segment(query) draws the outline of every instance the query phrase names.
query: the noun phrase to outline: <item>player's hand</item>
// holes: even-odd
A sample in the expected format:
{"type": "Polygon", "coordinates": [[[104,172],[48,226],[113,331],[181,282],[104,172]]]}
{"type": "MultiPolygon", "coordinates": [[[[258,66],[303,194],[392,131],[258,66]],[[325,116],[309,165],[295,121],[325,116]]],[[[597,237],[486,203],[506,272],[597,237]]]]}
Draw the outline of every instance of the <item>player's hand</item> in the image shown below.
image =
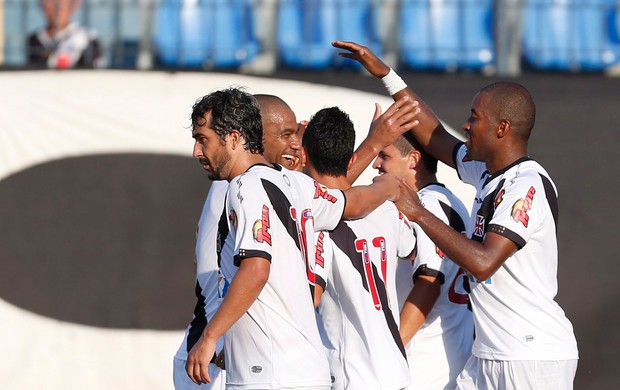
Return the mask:
{"type": "Polygon", "coordinates": [[[373,186],[377,186],[380,188],[379,191],[384,191],[387,195],[387,199],[395,202],[399,199],[400,195],[400,180],[394,174],[390,173],[384,173],[383,175],[377,176],[373,178],[373,186]]]}
{"type": "Polygon", "coordinates": [[[210,341],[201,336],[195,345],[190,350],[186,364],[186,371],[190,379],[197,384],[204,384],[212,382],[209,373],[209,365],[214,355],[216,346],[215,341],[210,341]]]}
{"type": "Polygon", "coordinates": [[[404,214],[410,221],[415,222],[417,216],[419,216],[421,212],[425,210],[423,206],[420,201],[419,197],[416,191],[412,188],[405,182],[401,180],[400,185],[400,195],[397,201],[395,201],[396,205],[400,212],[404,214]]]}
{"type": "Polygon", "coordinates": [[[371,143],[381,149],[390,145],[395,142],[398,137],[419,125],[419,120],[416,119],[421,112],[418,101],[413,101],[407,96],[403,96],[392,104],[385,113],[381,114],[381,107],[377,102],[375,105],[375,113],[370,126],[368,138],[374,141],[371,143]]]}
{"type": "Polygon", "coordinates": [[[215,360],[215,364],[224,371],[226,369],[225,362],[225,358],[224,349],[222,349],[217,356],[215,360]]]}
{"type": "Polygon", "coordinates": [[[353,42],[341,41],[336,41],[332,42],[332,46],[347,51],[345,52],[339,52],[338,56],[355,60],[362,64],[372,75],[378,78],[382,78],[388,74],[391,69],[369,49],[366,47],[353,42]]]}

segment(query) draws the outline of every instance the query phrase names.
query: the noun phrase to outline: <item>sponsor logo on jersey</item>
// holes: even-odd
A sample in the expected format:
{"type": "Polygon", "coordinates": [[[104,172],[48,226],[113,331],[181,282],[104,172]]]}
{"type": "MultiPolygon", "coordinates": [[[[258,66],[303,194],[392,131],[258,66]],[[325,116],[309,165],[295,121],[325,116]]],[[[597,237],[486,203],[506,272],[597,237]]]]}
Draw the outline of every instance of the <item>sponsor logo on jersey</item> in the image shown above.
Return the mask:
{"type": "Polygon", "coordinates": [[[253,237],[255,241],[260,243],[264,242],[271,246],[271,235],[269,231],[270,226],[269,213],[269,208],[265,205],[263,205],[262,210],[262,219],[256,220],[253,226],[253,237]]]}
{"type": "Polygon", "coordinates": [[[515,202],[512,208],[512,217],[515,222],[521,222],[527,229],[529,222],[529,217],[528,212],[531,208],[534,196],[536,192],[535,187],[530,187],[526,196],[524,199],[520,199],[515,202]]]}
{"type": "Polygon", "coordinates": [[[327,187],[324,186],[315,181],[314,183],[315,191],[314,195],[314,199],[322,198],[332,203],[336,203],[337,199],[337,198],[327,192],[327,187]]]}
{"type": "Polygon", "coordinates": [[[480,237],[483,237],[484,233],[485,219],[485,217],[481,215],[476,215],[476,221],[474,229],[473,235],[480,237]]]}
{"type": "Polygon", "coordinates": [[[494,208],[497,208],[502,201],[503,201],[503,197],[505,193],[505,191],[503,188],[496,196],[494,202],[494,208]]]}
{"type": "Polygon", "coordinates": [[[324,253],[324,232],[320,232],[317,239],[315,257],[315,264],[320,267],[324,268],[325,262],[323,255],[324,253]]]}

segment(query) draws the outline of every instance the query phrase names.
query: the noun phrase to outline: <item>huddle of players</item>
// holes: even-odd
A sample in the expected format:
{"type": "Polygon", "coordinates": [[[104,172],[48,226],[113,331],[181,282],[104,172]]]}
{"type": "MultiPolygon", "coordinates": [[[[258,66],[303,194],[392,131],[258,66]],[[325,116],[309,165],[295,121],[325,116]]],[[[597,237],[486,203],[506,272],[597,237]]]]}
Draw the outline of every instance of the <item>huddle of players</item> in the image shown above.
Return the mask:
{"type": "MultiPolygon", "coordinates": [[[[376,114],[368,136],[354,154],[355,131],[349,117],[336,107],[319,110],[309,121],[301,142],[296,118],[285,102],[271,95],[252,96],[235,88],[207,94],[194,105],[192,115],[194,153],[213,181],[198,226],[196,251],[198,304],[184,341],[175,357],[174,379],[176,388],[189,388],[202,384],[215,388],[250,389],[306,388],[311,389],[439,389],[456,387],[456,379],[471,355],[474,332],[468,297],[466,273],[446,256],[417,224],[411,224],[391,201],[399,200],[401,182],[416,192],[424,207],[457,232],[464,234],[469,217],[463,204],[435,178],[437,160],[426,154],[413,138],[399,136],[419,125],[420,104],[407,96],[398,100],[382,115],[376,114]],[[373,165],[382,174],[369,186],[350,186],[375,156],[375,150],[381,150],[373,165]],[[216,365],[226,366],[225,375],[216,365]]],[[[485,388],[475,382],[472,388],[485,388]]]]}

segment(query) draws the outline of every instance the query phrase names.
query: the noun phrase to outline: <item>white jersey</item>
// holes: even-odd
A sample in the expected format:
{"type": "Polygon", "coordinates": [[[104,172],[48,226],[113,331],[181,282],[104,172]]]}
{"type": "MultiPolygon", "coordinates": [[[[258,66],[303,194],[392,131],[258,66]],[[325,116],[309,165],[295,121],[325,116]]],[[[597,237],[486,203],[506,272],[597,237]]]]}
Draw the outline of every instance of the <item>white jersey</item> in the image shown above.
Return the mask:
{"type": "Polygon", "coordinates": [[[315,231],[332,230],[336,227],[342,218],[346,202],[346,199],[342,191],[335,189],[331,189],[319,183],[306,174],[296,171],[290,171],[283,167],[283,171],[287,173],[286,177],[291,178],[291,188],[296,206],[297,210],[302,210],[297,212],[296,219],[300,227],[300,241],[304,249],[303,253],[305,257],[307,266],[307,277],[311,287],[315,285],[314,259],[315,247],[315,231]]]}
{"type": "MultiPolygon", "coordinates": [[[[463,270],[446,256],[417,224],[413,224],[417,239],[417,255],[414,262],[400,261],[397,273],[397,282],[398,298],[401,310],[414,286],[414,280],[423,275],[435,277],[441,282],[440,293],[424,323],[405,347],[407,354],[411,376],[411,389],[455,389],[456,379],[471,354],[473,338],[473,323],[468,296],[467,277],[463,270]]],[[[457,231],[465,235],[465,221],[469,220],[467,209],[455,195],[441,184],[429,184],[417,192],[423,206],[437,217],[457,231]]]]}
{"type": "Polygon", "coordinates": [[[221,273],[227,280],[232,281],[243,258],[260,257],[271,262],[269,279],[256,300],[247,311],[225,334],[225,356],[227,371],[227,389],[330,388],[328,363],[322,349],[306,275],[306,266],[300,248],[298,229],[293,218],[296,212],[288,174],[279,166],[254,165],[245,173],[231,180],[226,200],[226,208],[231,239],[225,242],[221,260],[221,273]]]}
{"type": "Polygon", "coordinates": [[[363,219],[342,222],[331,232],[321,232],[317,234],[316,258],[317,284],[323,285],[324,291],[318,311],[321,334],[328,356],[334,389],[403,389],[409,384],[410,378],[405,351],[399,333],[399,309],[395,286],[398,257],[409,257],[415,248],[415,237],[408,221],[398,211],[393,203],[386,202],[363,219]]]}
{"type": "MultiPolygon", "coordinates": [[[[197,301],[194,311],[193,319],[187,328],[182,343],[175,356],[176,359],[187,360],[188,353],[201,335],[206,325],[218,308],[221,295],[218,291],[218,282],[222,279],[219,275],[219,260],[221,249],[221,244],[226,238],[228,234],[228,227],[226,221],[226,214],[224,210],[225,198],[228,187],[228,182],[223,180],[212,181],[198,224],[196,235],[195,261],[196,265],[196,285],[195,290],[197,301]]],[[[223,347],[222,343],[218,343],[218,352],[223,347]]]]}
{"type": "Polygon", "coordinates": [[[495,360],[561,360],[578,358],[577,346],[571,323],[554,299],[557,293],[557,276],[558,258],[556,228],[558,212],[557,203],[557,191],[547,172],[536,162],[528,158],[522,158],[491,176],[483,163],[469,160],[466,156],[466,148],[463,144],[455,149],[455,162],[462,181],[476,186],[477,191],[471,220],[466,232],[471,239],[481,242],[488,231],[499,234],[513,241],[518,248],[488,280],[479,281],[470,276],[471,298],[476,332],[472,353],[478,358],[495,360]]]}

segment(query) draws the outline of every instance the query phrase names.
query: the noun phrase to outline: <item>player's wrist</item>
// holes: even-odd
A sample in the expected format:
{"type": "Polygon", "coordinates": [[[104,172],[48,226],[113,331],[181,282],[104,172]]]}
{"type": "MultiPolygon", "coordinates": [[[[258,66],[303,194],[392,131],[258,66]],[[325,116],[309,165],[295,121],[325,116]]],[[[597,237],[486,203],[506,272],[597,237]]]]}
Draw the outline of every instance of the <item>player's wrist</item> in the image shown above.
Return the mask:
{"type": "Polygon", "coordinates": [[[387,90],[390,95],[394,95],[408,86],[404,81],[391,67],[387,75],[381,78],[383,84],[387,90]]]}

